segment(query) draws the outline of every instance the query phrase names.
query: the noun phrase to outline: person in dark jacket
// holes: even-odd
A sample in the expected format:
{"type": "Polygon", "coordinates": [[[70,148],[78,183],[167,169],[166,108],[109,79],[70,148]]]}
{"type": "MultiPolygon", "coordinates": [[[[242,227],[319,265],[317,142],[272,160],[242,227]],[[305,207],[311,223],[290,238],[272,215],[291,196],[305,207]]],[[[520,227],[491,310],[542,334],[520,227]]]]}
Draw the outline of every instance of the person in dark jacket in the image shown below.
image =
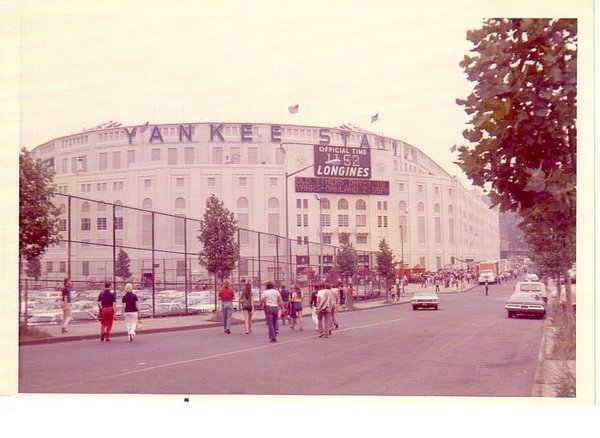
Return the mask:
{"type": "Polygon", "coordinates": [[[100,338],[101,342],[110,341],[110,334],[116,312],[116,298],[113,292],[110,291],[111,282],[105,282],[104,289],[98,296],[99,316],[101,327],[101,336],[100,338]]]}

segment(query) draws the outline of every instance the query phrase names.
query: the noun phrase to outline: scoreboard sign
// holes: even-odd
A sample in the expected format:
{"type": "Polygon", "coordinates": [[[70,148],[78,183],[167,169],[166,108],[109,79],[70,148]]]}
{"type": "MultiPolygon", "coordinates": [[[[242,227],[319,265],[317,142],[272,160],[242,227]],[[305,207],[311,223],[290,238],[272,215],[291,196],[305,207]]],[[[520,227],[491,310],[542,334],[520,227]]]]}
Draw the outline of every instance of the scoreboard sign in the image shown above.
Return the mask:
{"type": "Polygon", "coordinates": [[[370,148],[362,148],[342,146],[314,145],[314,161],[315,165],[314,170],[316,177],[330,177],[341,178],[364,179],[370,179],[372,175],[371,170],[370,148]],[[326,164],[326,162],[336,159],[339,160],[339,164],[326,164]]]}
{"type": "Polygon", "coordinates": [[[306,177],[295,177],[295,191],[298,193],[323,193],[353,195],[390,195],[390,190],[389,181],[365,180],[358,179],[306,177]]]}

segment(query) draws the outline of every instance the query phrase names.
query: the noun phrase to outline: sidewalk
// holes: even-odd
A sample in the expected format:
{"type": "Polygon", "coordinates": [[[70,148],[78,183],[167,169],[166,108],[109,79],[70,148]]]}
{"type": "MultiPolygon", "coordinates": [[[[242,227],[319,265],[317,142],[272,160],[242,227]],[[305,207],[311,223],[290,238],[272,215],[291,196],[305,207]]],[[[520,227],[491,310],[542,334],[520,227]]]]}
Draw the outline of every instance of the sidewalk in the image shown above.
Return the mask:
{"type": "MultiPolygon", "coordinates": [[[[220,314],[209,313],[197,315],[151,318],[143,318],[138,333],[151,333],[199,329],[210,327],[222,327],[222,322],[220,314]]],[[[62,334],[60,325],[47,325],[37,326],[40,330],[45,332],[47,337],[23,339],[19,341],[19,345],[27,345],[45,343],[50,343],[99,338],[100,334],[100,325],[98,321],[71,323],[66,334],[62,334]]],[[[405,294],[396,302],[392,303],[383,298],[355,301],[352,310],[342,306],[341,312],[364,310],[384,306],[391,306],[408,303],[415,291],[421,289],[420,284],[410,284],[405,287],[405,294]]],[[[126,333],[124,320],[120,318],[114,322],[111,337],[125,337],[126,333]]],[[[232,326],[243,325],[244,321],[243,313],[239,311],[233,311],[232,326]]],[[[466,292],[477,285],[466,285],[465,289],[461,290],[446,289],[442,287],[439,294],[466,292]]],[[[265,321],[264,312],[258,309],[253,312],[253,322],[265,321]]],[[[304,302],[304,318],[311,318],[309,307],[304,302]]]]}

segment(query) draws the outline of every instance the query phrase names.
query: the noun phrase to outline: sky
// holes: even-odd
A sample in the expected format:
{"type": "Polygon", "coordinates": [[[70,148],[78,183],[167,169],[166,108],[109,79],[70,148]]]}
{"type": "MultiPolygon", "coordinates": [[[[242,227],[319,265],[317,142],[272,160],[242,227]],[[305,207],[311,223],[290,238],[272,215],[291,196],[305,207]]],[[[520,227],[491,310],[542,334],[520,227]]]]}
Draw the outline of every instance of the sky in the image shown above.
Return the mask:
{"type": "MultiPolygon", "coordinates": [[[[25,1],[19,25],[19,89],[20,146],[31,148],[57,137],[72,134],[113,119],[127,125],[151,123],[209,122],[302,124],[332,127],[347,123],[407,142],[427,153],[452,175],[461,174],[450,147],[465,143],[461,132],[467,127],[468,117],[454,100],[467,97],[473,87],[458,64],[473,46],[466,39],[467,30],[480,28],[484,17],[510,11],[505,5],[503,9],[481,8],[482,1],[355,1],[226,1],[172,2],[165,8],[151,3],[143,8],[127,6],[128,2],[90,2],[62,8],[41,3],[34,7],[25,1]],[[286,108],[299,103],[300,112],[292,116],[286,108]],[[370,123],[373,114],[379,114],[379,122],[370,123]]],[[[547,12],[549,2],[536,2],[547,6],[536,9],[547,12]]]]}

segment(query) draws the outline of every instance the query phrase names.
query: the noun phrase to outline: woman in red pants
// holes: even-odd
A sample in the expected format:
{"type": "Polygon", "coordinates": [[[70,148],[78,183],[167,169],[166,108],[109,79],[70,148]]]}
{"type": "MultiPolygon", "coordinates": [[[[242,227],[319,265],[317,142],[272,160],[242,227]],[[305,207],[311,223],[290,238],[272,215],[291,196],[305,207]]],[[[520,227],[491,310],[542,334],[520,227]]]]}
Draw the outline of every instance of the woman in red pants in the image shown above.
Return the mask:
{"type": "Polygon", "coordinates": [[[98,298],[99,314],[101,326],[101,336],[100,338],[101,342],[110,341],[110,335],[116,311],[116,299],[114,294],[110,290],[111,282],[105,282],[104,291],[99,294],[98,298]]]}

